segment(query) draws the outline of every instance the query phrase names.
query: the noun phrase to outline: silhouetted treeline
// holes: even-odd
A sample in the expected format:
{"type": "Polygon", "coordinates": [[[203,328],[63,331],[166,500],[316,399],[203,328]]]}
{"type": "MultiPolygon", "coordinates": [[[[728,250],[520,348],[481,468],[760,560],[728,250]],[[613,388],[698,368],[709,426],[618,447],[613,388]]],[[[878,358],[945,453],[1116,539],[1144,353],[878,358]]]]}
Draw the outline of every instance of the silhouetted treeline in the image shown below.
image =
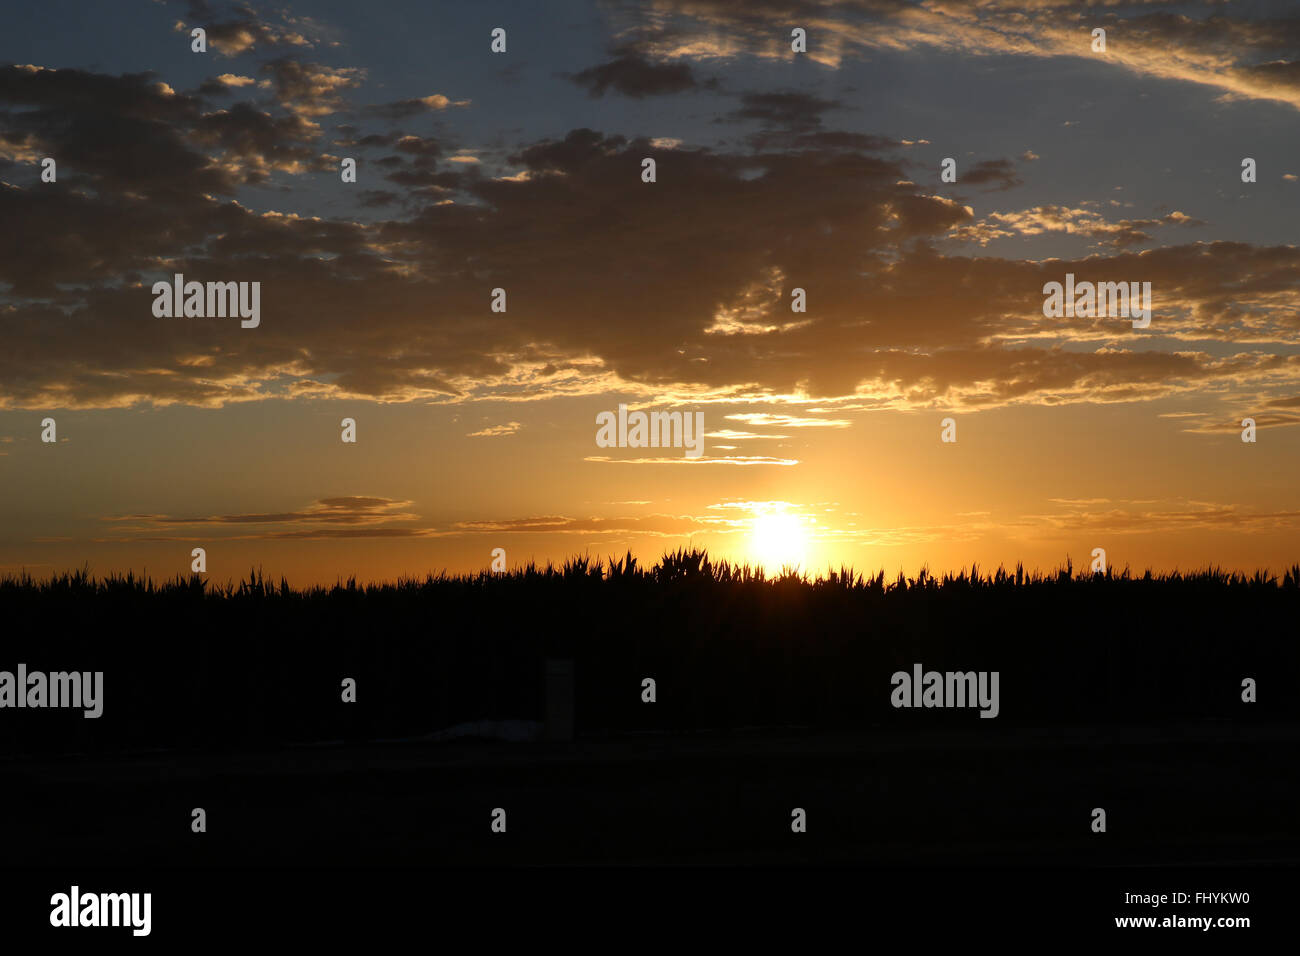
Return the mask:
{"type": "Polygon", "coordinates": [[[160,747],[227,748],[271,743],[417,736],[471,720],[543,718],[545,659],[575,661],[578,733],[782,726],[833,728],[887,724],[895,730],[953,722],[986,724],[991,734],[1005,724],[1104,723],[1167,718],[1268,719],[1300,713],[1294,688],[1300,615],[1300,566],[1278,577],[1217,571],[1161,575],[994,572],[888,579],[845,571],[812,580],[711,561],[703,552],[677,552],[646,568],[627,558],[608,562],[574,559],[561,566],[387,583],[298,590],[264,581],[256,571],[238,585],[215,586],[196,577],[159,584],[130,575],[95,579],[83,571],[39,581],[26,576],[0,580],[0,670],[104,671],[104,715],[83,720],[80,711],[0,710],[0,753],[92,752],[160,747]],[[1000,671],[1000,715],[980,721],[976,710],[892,708],[890,676],[917,663],[937,671],[1000,671]],[[1242,703],[1242,679],[1257,680],[1259,703],[1242,703]],[[357,704],[340,701],[343,678],[357,680],[357,704]],[[656,680],[657,703],[641,702],[642,679],[656,680]]]}

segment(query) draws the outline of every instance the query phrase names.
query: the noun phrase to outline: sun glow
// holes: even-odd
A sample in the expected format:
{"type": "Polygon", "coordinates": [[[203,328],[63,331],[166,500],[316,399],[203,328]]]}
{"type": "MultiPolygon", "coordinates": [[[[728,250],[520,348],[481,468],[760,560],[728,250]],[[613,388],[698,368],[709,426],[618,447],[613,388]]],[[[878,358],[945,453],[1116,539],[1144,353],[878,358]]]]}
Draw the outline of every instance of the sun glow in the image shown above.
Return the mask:
{"type": "Polygon", "coordinates": [[[784,567],[807,567],[808,530],[801,516],[782,511],[759,513],[753,520],[749,549],[750,558],[759,563],[769,575],[780,573],[784,567]]]}

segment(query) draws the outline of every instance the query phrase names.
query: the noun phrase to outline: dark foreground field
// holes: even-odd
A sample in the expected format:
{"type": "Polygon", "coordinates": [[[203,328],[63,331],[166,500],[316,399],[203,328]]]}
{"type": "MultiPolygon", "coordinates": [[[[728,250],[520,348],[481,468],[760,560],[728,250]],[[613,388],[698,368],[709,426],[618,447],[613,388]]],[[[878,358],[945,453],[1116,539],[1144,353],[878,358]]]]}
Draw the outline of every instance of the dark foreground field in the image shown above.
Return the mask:
{"type": "Polygon", "coordinates": [[[560,744],[354,744],[228,754],[143,754],[130,757],[23,761],[5,768],[3,814],[24,824],[7,838],[6,863],[312,865],[392,863],[419,866],[582,863],[822,863],[891,865],[1244,865],[1300,862],[1295,757],[1300,751],[1300,725],[1243,728],[1211,721],[1098,729],[1075,727],[981,733],[975,729],[839,734],[759,733],[621,737],[560,744]],[[190,809],[207,809],[209,832],[190,833],[190,809]],[[1108,832],[1090,832],[1090,812],[1099,805],[1108,812],[1108,832]],[[499,806],[507,811],[507,833],[490,832],[490,812],[499,806]],[[793,807],[808,811],[807,833],[790,832],[793,807]]]}
{"type": "Polygon", "coordinates": [[[1296,688],[1300,580],[1215,574],[1158,577],[999,574],[889,582],[846,575],[818,582],[766,580],[680,553],[652,569],[575,563],[565,568],[302,593],[253,580],[232,588],[71,578],[0,583],[1,669],[104,671],[104,716],[52,711],[0,709],[0,816],[7,821],[5,864],[265,863],[486,865],[508,863],[1245,864],[1300,861],[1300,827],[1295,822],[1300,725],[1296,688]],[[924,669],[1000,672],[999,716],[982,720],[975,709],[895,709],[890,703],[892,672],[924,669]],[[546,682],[546,661],[572,661],[574,739],[538,740],[570,706],[546,682]],[[207,833],[191,833],[191,809],[206,809],[207,833]],[[792,809],[807,811],[807,833],[791,832],[792,809]],[[491,832],[493,809],[506,810],[506,833],[491,832]],[[1243,679],[1257,681],[1258,702],[1242,701],[1243,679]],[[1106,833],[1092,832],[1092,810],[1106,810],[1106,833]],[[343,679],[356,680],[356,703],[341,700],[343,679]],[[656,680],[657,701],[642,701],[644,678],[656,680]]]}

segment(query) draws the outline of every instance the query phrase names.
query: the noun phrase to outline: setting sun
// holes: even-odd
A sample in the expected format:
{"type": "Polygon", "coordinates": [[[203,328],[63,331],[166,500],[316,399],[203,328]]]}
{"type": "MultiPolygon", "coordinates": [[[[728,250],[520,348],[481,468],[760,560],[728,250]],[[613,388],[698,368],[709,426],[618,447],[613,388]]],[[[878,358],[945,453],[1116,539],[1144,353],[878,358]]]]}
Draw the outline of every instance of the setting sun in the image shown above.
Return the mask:
{"type": "Polygon", "coordinates": [[[778,573],[785,567],[805,567],[807,562],[808,534],[803,517],[785,512],[769,512],[757,515],[754,519],[749,550],[751,558],[757,562],[770,574],[778,573]]]}

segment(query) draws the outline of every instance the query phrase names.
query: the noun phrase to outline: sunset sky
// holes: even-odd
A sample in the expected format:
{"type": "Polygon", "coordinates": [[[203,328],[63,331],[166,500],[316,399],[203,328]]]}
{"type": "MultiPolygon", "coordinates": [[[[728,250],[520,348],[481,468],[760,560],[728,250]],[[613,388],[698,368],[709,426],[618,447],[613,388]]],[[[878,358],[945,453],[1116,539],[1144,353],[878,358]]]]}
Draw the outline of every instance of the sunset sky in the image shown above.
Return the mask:
{"type": "Polygon", "coordinates": [[[1300,18],[1293,3],[1059,4],[1044,0],[962,2],[666,0],[633,3],[323,2],[277,6],[143,0],[107,4],[47,1],[6,7],[0,54],[0,570],[189,573],[191,548],[206,548],[210,579],[237,579],[253,565],[296,584],[481,569],[504,547],[508,564],[698,547],[738,561],[879,569],[1086,565],[1097,546],[1117,568],[1286,567],[1300,558],[1300,324],[1300,18]],[[180,272],[187,280],[261,282],[261,325],[245,330],[237,318],[156,318],[152,284],[180,272]],[[596,446],[596,416],[619,407],[705,414],[705,452],[596,446]],[[1126,318],[1043,318],[1044,283],[1078,280],[1152,283],[1153,321],[1139,330],[1126,318]],[[192,28],[207,29],[208,52],[191,52],[192,28]],[[341,182],[342,158],[357,159],[357,183],[341,182]],[[957,160],[957,183],[940,181],[943,158],[957,160]],[[357,443],[340,441],[343,418],[357,420],[357,443]],[[794,27],[807,30],[807,53],[790,51],[794,27]],[[57,160],[57,182],[41,182],[42,158],[57,160]],[[957,421],[957,442],[940,442],[941,420],[957,421]],[[1257,443],[1240,440],[1243,417],[1258,423],[1257,443]],[[55,418],[58,442],[41,442],[43,418],[55,418]],[[807,312],[791,312],[792,289],[806,289],[807,312]],[[490,51],[494,27],[506,29],[507,52],[490,51]],[[1257,160],[1257,182],[1241,182],[1244,157],[1257,160]],[[506,289],[507,312],[491,311],[492,289],[506,289]],[[1107,52],[1092,52],[1093,28],[1106,29],[1107,52]],[[656,159],[657,182],[642,182],[643,158],[656,159]]]}

